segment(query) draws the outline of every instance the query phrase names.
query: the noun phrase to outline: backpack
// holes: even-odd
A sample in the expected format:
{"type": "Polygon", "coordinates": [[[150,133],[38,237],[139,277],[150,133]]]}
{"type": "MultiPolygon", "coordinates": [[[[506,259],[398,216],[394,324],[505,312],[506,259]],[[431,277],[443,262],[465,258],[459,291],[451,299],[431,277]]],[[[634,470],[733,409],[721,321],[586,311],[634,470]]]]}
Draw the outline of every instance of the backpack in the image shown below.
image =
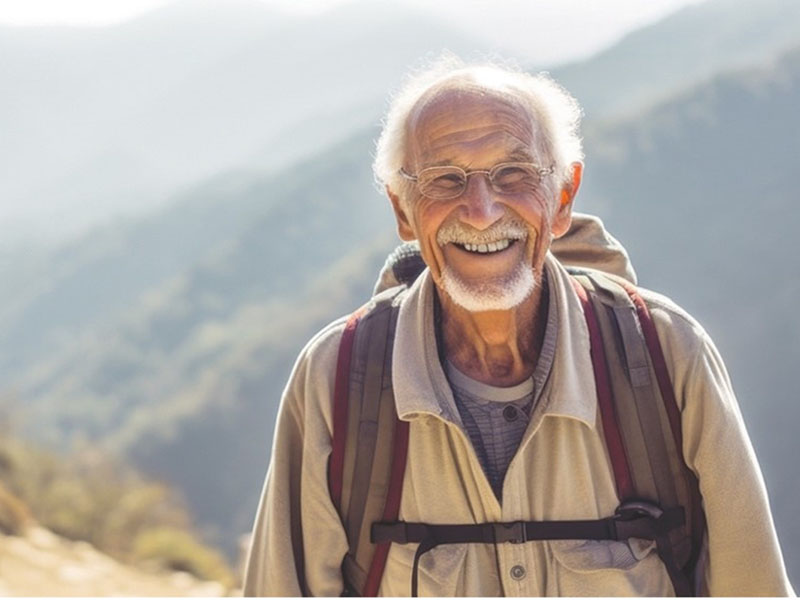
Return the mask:
{"type": "Polygon", "coordinates": [[[705,524],[697,478],[683,460],[680,414],[658,337],[647,307],[633,285],[619,277],[589,269],[569,269],[588,327],[600,416],[620,504],[614,514],[598,520],[492,523],[443,525],[397,521],[408,447],[409,423],[398,419],[392,390],[391,367],[394,333],[399,305],[407,288],[424,267],[417,249],[403,245],[390,258],[394,275],[401,285],[380,293],[349,317],[340,342],[334,392],[332,449],[328,467],[330,493],[348,535],[349,550],[342,563],[346,595],[376,596],[391,543],[418,543],[412,570],[411,595],[417,597],[419,558],[437,545],[452,543],[520,543],[537,540],[582,539],[625,541],[629,538],[652,539],[678,596],[695,596],[694,571],[698,560],[705,524]]]}

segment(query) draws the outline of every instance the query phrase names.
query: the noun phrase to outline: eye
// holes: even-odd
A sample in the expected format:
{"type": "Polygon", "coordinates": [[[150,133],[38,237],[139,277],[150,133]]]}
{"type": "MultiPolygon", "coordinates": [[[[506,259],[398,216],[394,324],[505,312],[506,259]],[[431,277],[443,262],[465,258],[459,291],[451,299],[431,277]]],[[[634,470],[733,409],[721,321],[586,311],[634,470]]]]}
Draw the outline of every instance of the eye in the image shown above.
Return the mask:
{"type": "Polygon", "coordinates": [[[455,197],[461,194],[465,186],[466,180],[464,173],[461,170],[446,166],[444,167],[434,167],[427,169],[420,173],[420,178],[419,182],[420,190],[423,194],[429,197],[439,199],[445,199],[455,197]]]}
{"type": "Polygon", "coordinates": [[[500,165],[492,172],[492,181],[494,186],[505,192],[520,192],[534,187],[539,183],[539,178],[535,171],[529,167],[522,165],[500,165]]]}
{"type": "Polygon", "coordinates": [[[428,184],[441,189],[454,189],[462,186],[464,182],[464,178],[458,173],[444,173],[433,178],[428,184]]]}

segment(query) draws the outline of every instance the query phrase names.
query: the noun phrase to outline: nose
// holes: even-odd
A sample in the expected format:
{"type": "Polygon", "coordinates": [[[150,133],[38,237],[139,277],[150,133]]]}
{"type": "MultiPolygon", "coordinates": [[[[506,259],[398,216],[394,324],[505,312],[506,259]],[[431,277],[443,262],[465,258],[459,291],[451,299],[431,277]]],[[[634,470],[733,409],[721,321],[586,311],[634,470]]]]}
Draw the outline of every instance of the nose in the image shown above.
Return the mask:
{"type": "Polygon", "coordinates": [[[467,187],[460,198],[461,202],[461,221],[478,230],[485,230],[504,216],[505,211],[502,205],[496,201],[496,193],[492,188],[486,173],[474,172],[467,177],[467,187]]]}

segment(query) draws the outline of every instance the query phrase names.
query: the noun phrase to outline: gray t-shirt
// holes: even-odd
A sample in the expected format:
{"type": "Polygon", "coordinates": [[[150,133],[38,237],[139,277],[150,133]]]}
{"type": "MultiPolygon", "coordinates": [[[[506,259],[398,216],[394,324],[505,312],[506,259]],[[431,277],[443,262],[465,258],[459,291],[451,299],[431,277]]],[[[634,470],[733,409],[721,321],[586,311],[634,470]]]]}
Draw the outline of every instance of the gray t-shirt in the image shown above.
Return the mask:
{"type": "MultiPolygon", "coordinates": [[[[498,500],[502,502],[502,491],[504,478],[510,463],[516,453],[529,422],[532,410],[540,395],[552,367],[555,351],[557,327],[555,311],[549,310],[542,349],[532,377],[515,386],[507,387],[496,387],[474,380],[456,369],[450,362],[446,360],[445,369],[462,422],[476,452],[480,463],[498,500]]],[[[548,290],[550,308],[555,306],[552,290],[548,290]]]]}

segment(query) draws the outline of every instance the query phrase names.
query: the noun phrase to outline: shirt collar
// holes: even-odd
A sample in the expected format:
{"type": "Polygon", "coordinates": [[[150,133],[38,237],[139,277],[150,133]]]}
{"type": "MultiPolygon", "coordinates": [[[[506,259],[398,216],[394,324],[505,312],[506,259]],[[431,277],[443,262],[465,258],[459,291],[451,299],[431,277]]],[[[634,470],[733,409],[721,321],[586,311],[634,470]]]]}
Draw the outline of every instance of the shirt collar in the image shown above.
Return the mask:
{"type": "MultiPolygon", "coordinates": [[[[460,421],[450,387],[438,358],[434,325],[434,301],[435,285],[427,268],[410,288],[399,309],[392,361],[393,386],[399,417],[407,421],[423,414],[433,415],[455,423],[460,421]]],[[[543,411],[543,416],[563,417],[576,419],[591,427],[595,427],[597,403],[587,330],[579,301],[571,286],[568,273],[549,252],[545,262],[549,285],[552,286],[550,311],[556,311],[557,326],[552,371],[538,403],[537,412],[543,411]]]]}

